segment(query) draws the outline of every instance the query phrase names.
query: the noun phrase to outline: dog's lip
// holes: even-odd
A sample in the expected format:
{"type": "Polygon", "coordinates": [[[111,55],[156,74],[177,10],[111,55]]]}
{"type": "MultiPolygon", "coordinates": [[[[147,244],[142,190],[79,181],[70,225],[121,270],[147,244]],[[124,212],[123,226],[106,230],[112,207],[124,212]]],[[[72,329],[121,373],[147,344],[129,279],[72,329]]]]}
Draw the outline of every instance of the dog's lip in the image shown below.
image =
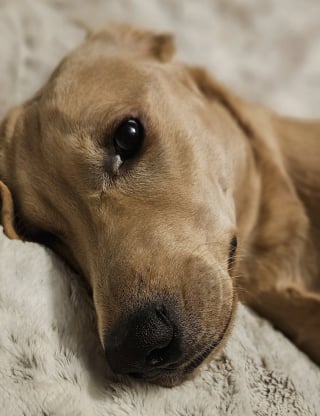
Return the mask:
{"type": "Polygon", "coordinates": [[[174,371],[166,370],[168,371],[161,371],[150,373],[134,373],[129,376],[132,377],[139,382],[145,382],[158,385],[164,387],[173,387],[173,386],[181,383],[184,377],[183,372],[178,369],[174,371]]]}
{"type": "Polygon", "coordinates": [[[139,380],[148,382],[161,383],[162,380],[169,378],[179,378],[186,375],[191,372],[196,368],[207,358],[217,345],[218,343],[217,341],[213,341],[209,346],[202,350],[200,354],[197,354],[195,358],[190,361],[186,363],[184,362],[179,365],[175,364],[167,367],[157,368],[150,371],[144,372],[133,372],[127,375],[139,380]]]}
{"type": "Polygon", "coordinates": [[[169,376],[167,375],[173,376],[181,372],[181,367],[177,366],[160,367],[144,372],[140,372],[138,371],[127,374],[131,377],[142,380],[149,381],[155,380],[164,376],[169,376]]]}
{"type": "Polygon", "coordinates": [[[205,359],[209,356],[219,343],[220,342],[220,338],[219,341],[214,341],[200,353],[196,355],[197,356],[191,360],[183,369],[183,374],[187,374],[191,372],[196,368],[202,364],[205,359]]]}
{"type": "Polygon", "coordinates": [[[215,340],[207,347],[187,364],[184,368],[183,370],[183,374],[185,375],[191,372],[203,363],[208,356],[213,352],[216,347],[220,344],[224,337],[227,330],[232,319],[232,314],[233,316],[232,309],[226,323],[223,329],[223,330],[217,340],[215,340]]]}

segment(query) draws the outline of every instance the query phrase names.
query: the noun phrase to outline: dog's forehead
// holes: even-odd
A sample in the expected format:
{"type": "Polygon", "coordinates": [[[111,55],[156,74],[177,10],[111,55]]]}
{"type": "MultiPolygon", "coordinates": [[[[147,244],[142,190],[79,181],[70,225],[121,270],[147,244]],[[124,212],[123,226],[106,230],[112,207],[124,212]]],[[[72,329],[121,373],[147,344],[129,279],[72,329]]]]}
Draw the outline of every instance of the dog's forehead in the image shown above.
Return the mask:
{"type": "Polygon", "coordinates": [[[72,118],[83,118],[83,115],[89,113],[94,114],[109,111],[114,113],[126,108],[130,109],[135,107],[151,105],[155,108],[160,107],[160,102],[167,97],[166,89],[170,79],[161,65],[151,61],[135,60],[114,56],[97,56],[91,61],[75,55],[66,60],[52,78],[46,96],[47,103],[72,118]]]}

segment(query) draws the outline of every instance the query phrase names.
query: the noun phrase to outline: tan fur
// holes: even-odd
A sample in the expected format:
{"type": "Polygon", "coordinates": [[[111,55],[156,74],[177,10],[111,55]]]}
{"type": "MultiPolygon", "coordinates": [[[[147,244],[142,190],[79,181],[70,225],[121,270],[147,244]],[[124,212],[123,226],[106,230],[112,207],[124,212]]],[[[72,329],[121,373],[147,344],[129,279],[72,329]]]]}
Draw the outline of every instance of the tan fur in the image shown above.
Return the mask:
{"type": "MultiPolygon", "coordinates": [[[[2,185],[2,222],[8,235],[14,237],[9,193],[6,186],[11,190],[15,206],[18,231],[23,237],[49,245],[86,277],[92,288],[98,321],[98,330],[102,343],[105,334],[118,319],[143,304],[160,296],[176,304],[186,334],[184,346],[190,357],[205,348],[214,340],[222,344],[230,330],[237,296],[273,322],[316,362],[320,364],[320,279],[319,275],[320,223],[320,124],[285,119],[260,106],[251,104],[235,96],[200,68],[188,67],[172,60],[174,45],[170,36],[143,31],[122,25],[89,34],[87,41],[60,64],[44,87],[30,100],[10,113],[2,124],[0,148],[0,178],[7,186],[2,185]],[[145,125],[146,135],[143,153],[123,170],[109,170],[113,131],[121,120],[129,115],[141,119],[145,125]],[[228,270],[229,243],[235,233],[239,244],[235,265],[228,270]]],[[[186,376],[177,370],[176,374],[166,374],[155,382],[164,385],[175,385],[186,376]]]]}
{"type": "Polygon", "coordinates": [[[13,239],[21,239],[16,232],[14,226],[14,210],[12,198],[10,191],[4,183],[0,181],[0,193],[2,202],[1,213],[1,224],[3,224],[3,228],[4,232],[8,238],[13,239]]]}

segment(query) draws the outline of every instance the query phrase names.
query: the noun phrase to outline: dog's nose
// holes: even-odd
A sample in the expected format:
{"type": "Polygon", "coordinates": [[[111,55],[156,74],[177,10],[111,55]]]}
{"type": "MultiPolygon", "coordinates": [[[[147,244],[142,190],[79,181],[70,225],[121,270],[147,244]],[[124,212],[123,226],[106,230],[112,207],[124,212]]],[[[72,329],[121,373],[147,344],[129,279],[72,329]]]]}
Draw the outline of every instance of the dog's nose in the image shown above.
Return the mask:
{"type": "Polygon", "coordinates": [[[117,324],[109,334],[105,337],[105,347],[107,359],[111,368],[115,373],[122,374],[126,374],[138,377],[151,376],[160,370],[176,362],[180,355],[180,350],[178,330],[175,320],[166,307],[162,304],[152,304],[141,309],[133,314],[127,319],[117,324]]]}

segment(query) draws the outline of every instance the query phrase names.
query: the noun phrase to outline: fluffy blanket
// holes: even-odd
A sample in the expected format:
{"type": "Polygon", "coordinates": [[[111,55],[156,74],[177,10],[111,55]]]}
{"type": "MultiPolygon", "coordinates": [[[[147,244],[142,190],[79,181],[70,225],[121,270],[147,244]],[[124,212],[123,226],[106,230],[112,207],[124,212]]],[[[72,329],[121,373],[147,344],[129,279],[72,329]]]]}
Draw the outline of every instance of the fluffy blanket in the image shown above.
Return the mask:
{"type": "MultiPolygon", "coordinates": [[[[69,415],[147,416],[284,415],[320,415],[320,369],[267,322],[240,305],[234,330],[225,348],[217,358],[204,367],[195,379],[173,389],[168,389],[135,383],[124,385],[110,382],[105,362],[97,336],[94,312],[90,297],[80,280],[51,252],[35,244],[10,241],[0,234],[0,416],[69,415]]],[[[60,57],[82,40],[84,34],[73,19],[81,19],[92,24],[100,24],[107,20],[124,20],[173,31],[177,34],[181,58],[208,66],[222,79],[239,92],[251,98],[262,100],[280,111],[296,115],[319,116],[320,101],[319,86],[320,33],[318,0],[301,1],[297,0],[268,1],[242,0],[165,1],[75,0],[0,0],[0,111],[27,97],[44,81],[60,57]]]]}

